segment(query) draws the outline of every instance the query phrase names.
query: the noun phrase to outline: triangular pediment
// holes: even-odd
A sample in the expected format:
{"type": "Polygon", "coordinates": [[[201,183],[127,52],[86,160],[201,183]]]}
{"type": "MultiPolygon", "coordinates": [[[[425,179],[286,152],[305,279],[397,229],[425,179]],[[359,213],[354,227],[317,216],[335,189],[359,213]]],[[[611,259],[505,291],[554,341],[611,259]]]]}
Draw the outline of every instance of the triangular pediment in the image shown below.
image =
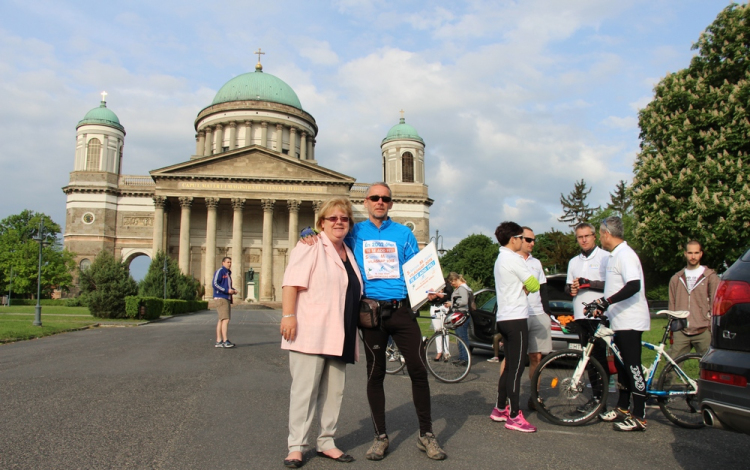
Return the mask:
{"type": "Polygon", "coordinates": [[[275,152],[259,146],[252,146],[216,155],[198,158],[149,172],[155,181],[162,178],[175,179],[186,178],[247,180],[252,181],[321,182],[354,183],[355,179],[351,177],[320,166],[316,164],[303,161],[275,152]]]}

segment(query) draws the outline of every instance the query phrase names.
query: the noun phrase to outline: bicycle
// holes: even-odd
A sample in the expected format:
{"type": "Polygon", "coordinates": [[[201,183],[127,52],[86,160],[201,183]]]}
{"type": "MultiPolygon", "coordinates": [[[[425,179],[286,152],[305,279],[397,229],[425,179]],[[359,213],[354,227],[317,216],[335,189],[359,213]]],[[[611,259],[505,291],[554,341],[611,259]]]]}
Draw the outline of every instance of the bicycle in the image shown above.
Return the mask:
{"type": "MultiPolygon", "coordinates": [[[[436,379],[446,383],[457,383],[464,379],[470,371],[472,363],[472,358],[466,343],[452,331],[456,326],[445,320],[452,318],[443,312],[438,312],[443,327],[435,332],[429,339],[424,338],[425,348],[424,357],[427,368],[436,379]],[[464,350],[468,359],[464,361],[459,360],[461,348],[464,350]],[[441,355],[440,360],[435,360],[440,342],[442,342],[441,355]]],[[[394,341],[390,337],[386,350],[386,374],[395,374],[402,371],[406,364],[394,341]]],[[[468,322],[468,314],[464,317],[468,322]]]]}
{"type": "MultiPolygon", "coordinates": [[[[555,424],[567,426],[583,425],[596,417],[605,409],[609,392],[604,367],[592,356],[593,340],[582,350],[564,350],[551,354],[541,361],[532,378],[532,398],[539,413],[555,424]]],[[[688,311],[673,311],[661,310],[656,314],[667,314],[668,320],[661,342],[657,345],[642,341],[642,347],[656,351],[656,357],[650,367],[642,366],[646,389],[647,397],[656,399],[663,414],[672,422],[682,427],[696,429],[704,426],[698,399],[698,383],[700,355],[696,353],[684,354],[674,360],[664,349],[672,322],[676,319],[687,317],[688,311]],[[662,355],[668,361],[654,384],[662,355]]],[[[622,363],[620,352],[613,341],[614,333],[606,324],[606,316],[602,316],[602,321],[595,330],[594,337],[602,339],[617,359],[622,363]]],[[[587,306],[587,312],[592,312],[593,307],[587,306]]]]}

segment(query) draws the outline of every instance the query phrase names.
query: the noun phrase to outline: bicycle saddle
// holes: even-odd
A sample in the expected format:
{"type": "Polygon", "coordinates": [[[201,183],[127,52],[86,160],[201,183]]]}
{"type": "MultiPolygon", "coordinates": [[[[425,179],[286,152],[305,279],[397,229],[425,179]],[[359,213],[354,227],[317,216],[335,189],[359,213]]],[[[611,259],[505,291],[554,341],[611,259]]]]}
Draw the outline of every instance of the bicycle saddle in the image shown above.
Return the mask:
{"type": "Polygon", "coordinates": [[[687,318],[691,312],[682,310],[683,311],[677,311],[661,310],[657,312],[657,315],[664,314],[668,315],[674,318],[680,319],[687,318]]]}

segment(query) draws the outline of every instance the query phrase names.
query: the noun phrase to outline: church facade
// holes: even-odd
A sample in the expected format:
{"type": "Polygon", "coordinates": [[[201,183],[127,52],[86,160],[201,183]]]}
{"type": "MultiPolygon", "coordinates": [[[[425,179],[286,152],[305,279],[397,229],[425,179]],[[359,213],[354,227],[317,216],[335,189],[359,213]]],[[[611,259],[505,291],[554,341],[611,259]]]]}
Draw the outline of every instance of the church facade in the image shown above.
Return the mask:
{"type": "MultiPolygon", "coordinates": [[[[356,222],[368,218],[362,203],[368,184],[357,183],[354,178],[319,165],[314,154],[318,128],[314,117],[303,109],[295,92],[283,80],[264,72],[259,62],[255,71],[237,76],[220,88],[211,104],[200,111],[195,121],[196,151],[187,161],[150,171],[149,175],[121,175],[126,132],[115,113],[106,107],[105,93],[99,107],[90,110],[78,124],[74,168],[63,190],[67,197],[64,247],[75,254],[79,267],[86,268],[101,250],[107,250],[129,263],[138,256],[152,257],[161,250],[177,261],[182,271],[201,281],[210,297],[212,276],[224,256],[233,257],[233,284],[247,301],[280,301],[283,273],[301,228],[314,225],[321,202],[333,196],[348,196],[354,205],[356,222]],[[253,270],[253,282],[246,283],[246,272],[253,270]]],[[[410,227],[422,247],[429,242],[429,209],[432,204],[425,181],[425,142],[402,117],[381,142],[382,178],[392,189],[394,201],[391,218],[410,227]]]]}

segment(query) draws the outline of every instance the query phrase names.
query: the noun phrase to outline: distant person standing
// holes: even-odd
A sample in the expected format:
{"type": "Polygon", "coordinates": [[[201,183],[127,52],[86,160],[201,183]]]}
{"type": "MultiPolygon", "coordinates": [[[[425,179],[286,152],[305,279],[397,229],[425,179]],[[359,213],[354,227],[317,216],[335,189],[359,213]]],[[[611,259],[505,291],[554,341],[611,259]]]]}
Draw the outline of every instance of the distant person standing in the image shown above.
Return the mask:
{"type": "MultiPolygon", "coordinates": [[[[430,308],[431,321],[434,331],[441,331],[444,326],[444,316],[447,312],[449,307],[449,303],[452,295],[453,289],[446,278],[446,285],[444,289],[434,294],[429,294],[428,298],[431,305],[430,308]]],[[[449,356],[448,343],[448,337],[446,337],[445,342],[441,341],[436,341],[437,353],[433,360],[438,361],[444,359],[444,354],[449,356]]]]}
{"type": "Polygon", "coordinates": [[[227,335],[228,326],[231,316],[231,310],[232,296],[238,292],[232,287],[231,274],[232,259],[229,257],[224,257],[222,261],[222,265],[215,273],[213,279],[213,297],[217,304],[218,320],[216,331],[216,348],[231,348],[236,346],[228,340],[227,335]]]}
{"type": "MultiPolygon", "coordinates": [[[[470,311],[470,301],[473,294],[462,275],[451,271],[447,279],[453,289],[451,297],[451,310],[454,312],[460,312],[468,315],[470,311]]],[[[469,320],[455,330],[458,337],[464,340],[467,346],[469,342],[468,333],[469,320]]],[[[469,359],[469,351],[459,344],[459,357],[455,363],[460,366],[465,366],[469,359]]]]}
{"type": "Polygon", "coordinates": [[[687,319],[687,325],[679,331],[673,331],[673,343],[669,353],[671,357],[676,358],[691,351],[694,347],[696,352],[702,355],[707,351],[711,340],[710,335],[711,315],[714,296],[718,286],[719,279],[715,271],[705,266],[700,264],[703,253],[701,244],[695,240],[691,240],[686,245],[684,254],[688,265],[672,277],[669,284],[669,310],[676,311],[683,310],[691,312],[687,319]]]}

